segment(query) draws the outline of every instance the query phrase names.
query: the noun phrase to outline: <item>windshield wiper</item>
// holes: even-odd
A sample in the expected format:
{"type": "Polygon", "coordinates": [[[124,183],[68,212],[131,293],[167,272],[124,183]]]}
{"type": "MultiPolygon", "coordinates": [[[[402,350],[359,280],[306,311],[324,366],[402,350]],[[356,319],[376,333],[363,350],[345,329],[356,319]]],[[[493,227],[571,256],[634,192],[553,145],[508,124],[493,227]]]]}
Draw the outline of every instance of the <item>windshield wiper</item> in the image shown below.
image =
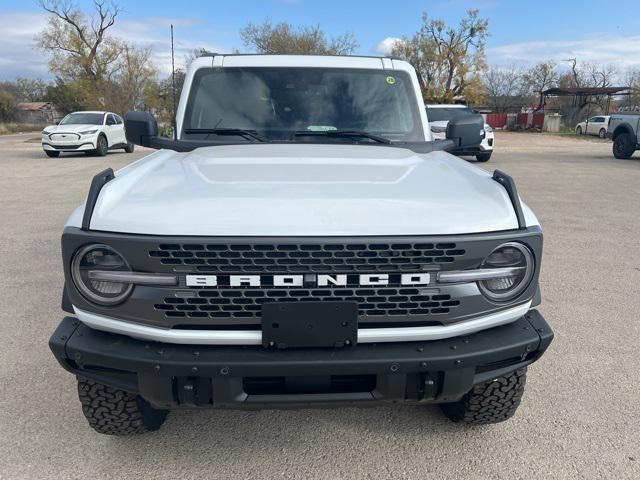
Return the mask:
{"type": "Polygon", "coordinates": [[[251,139],[261,142],[269,142],[266,138],[260,135],[254,130],[249,130],[233,128],[191,128],[183,130],[185,134],[203,134],[226,135],[233,135],[240,136],[251,139]]]}
{"type": "Polygon", "coordinates": [[[346,130],[328,130],[318,131],[296,131],[294,135],[297,136],[315,136],[338,137],[358,137],[370,139],[378,143],[391,144],[391,140],[384,137],[369,133],[364,131],[346,130]]]}

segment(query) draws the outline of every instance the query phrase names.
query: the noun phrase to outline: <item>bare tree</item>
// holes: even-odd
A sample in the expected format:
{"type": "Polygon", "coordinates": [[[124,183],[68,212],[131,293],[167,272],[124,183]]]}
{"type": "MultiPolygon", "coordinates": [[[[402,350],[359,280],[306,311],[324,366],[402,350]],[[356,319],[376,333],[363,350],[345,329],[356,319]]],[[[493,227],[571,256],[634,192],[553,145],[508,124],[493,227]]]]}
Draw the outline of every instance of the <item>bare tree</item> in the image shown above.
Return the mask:
{"type": "Polygon", "coordinates": [[[624,73],[622,79],[622,85],[630,89],[631,90],[630,94],[623,97],[619,105],[624,110],[630,110],[637,111],[640,107],[640,68],[629,68],[624,73]]]}
{"type": "Polygon", "coordinates": [[[266,19],[261,25],[250,23],[239,32],[245,46],[254,49],[259,53],[272,54],[286,53],[295,54],[343,55],[352,53],[358,46],[352,34],[348,33],[328,40],[319,25],[295,27],[289,23],[283,22],[273,25],[270,19],[266,19]]]}
{"type": "MultiPolygon", "coordinates": [[[[560,83],[562,87],[577,88],[604,88],[613,86],[617,78],[617,67],[610,65],[600,65],[592,63],[580,63],[577,58],[573,58],[566,60],[570,65],[569,71],[560,77],[560,83]]],[[[565,101],[565,109],[574,123],[580,120],[586,115],[592,114],[593,109],[604,111],[607,107],[609,100],[606,94],[594,95],[580,95],[574,99],[570,107],[565,101]],[[582,111],[586,109],[586,114],[582,111]]]]}
{"type": "Polygon", "coordinates": [[[111,108],[121,112],[140,109],[145,107],[148,94],[155,90],[155,80],[157,72],[150,59],[151,52],[150,48],[136,48],[129,44],[125,44],[117,67],[110,77],[111,85],[113,90],[109,96],[111,100],[111,108]]]}
{"type": "Polygon", "coordinates": [[[114,39],[108,36],[108,30],[113,26],[120,11],[119,7],[113,3],[105,0],[93,0],[94,12],[88,17],[79,10],[68,0],[40,0],[41,7],[50,14],[48,26],[38,37],[38,46],[42,49],[51,53],[52,57],[49,65],[52,72],[63,77],[72,74],[82,74],[95,85],[104,78],[111,64],[116,62],[122,50],[122,45],[114,39]]]}
{"type": "Polygon", "coordinates": [[[483,74],[483,80],[485,87],[485,102],[492,107],[492,110],[497,113],[502,113],[514,110],[518,110],[529,102],[525,99],[527,93],[524,81],[524,72],[522,66],[511,65],[506,67],[491,67],[483,74]]]}
{"type": "Polygon", "coordinates": [[[488,33],[488,21],[479,17],[478,10],[469,10],[466,17],[461,20],[458,26],[454,27],[447,26],[442,20],[432,19],[425,13],[422,18],[423,24],[419,31],[410,38],[404,38],[396,43],[393,49],[393,54],[409,61],[417,70],[423,84],[423,96],[430,101],[450,102],[457,98],[464,97],[467,101],[474,103],[479,101],[483,92],[483,84],[480,76],[486,68],[484,47],[488,33]]]}
{"type": "Polygon", "coordinates": [[[558,86],[560,76],[555,62],[551,61],[539,63],[525,72],[523,76],[523,82],[529,94],[533,96],[539,96],[539,108],[542,108],[544,101],[542,92],[550,88],[558,86]]]}

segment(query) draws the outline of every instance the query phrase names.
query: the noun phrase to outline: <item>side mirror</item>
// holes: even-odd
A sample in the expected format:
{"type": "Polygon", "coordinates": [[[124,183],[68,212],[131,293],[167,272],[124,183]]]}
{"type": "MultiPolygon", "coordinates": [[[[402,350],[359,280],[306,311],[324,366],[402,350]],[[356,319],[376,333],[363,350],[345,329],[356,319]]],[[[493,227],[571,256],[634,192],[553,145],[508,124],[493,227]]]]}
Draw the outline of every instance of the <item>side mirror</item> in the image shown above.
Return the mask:
{"type": "Polygon", "coordinates": [[[155,117],[149,112],[128,111],[124,116],[125,132],[127,141],[145,147],[150,147],[152,139],[158,136],[158,126],[155,117]]]}
{"type": "Polygon", "coordinates": [[[484,137],[484,120],[481,114],[457,115],[448,122],[446,133],[446,138],[454,142],[456,148],[462,148],[480,145],[484,137]]]}

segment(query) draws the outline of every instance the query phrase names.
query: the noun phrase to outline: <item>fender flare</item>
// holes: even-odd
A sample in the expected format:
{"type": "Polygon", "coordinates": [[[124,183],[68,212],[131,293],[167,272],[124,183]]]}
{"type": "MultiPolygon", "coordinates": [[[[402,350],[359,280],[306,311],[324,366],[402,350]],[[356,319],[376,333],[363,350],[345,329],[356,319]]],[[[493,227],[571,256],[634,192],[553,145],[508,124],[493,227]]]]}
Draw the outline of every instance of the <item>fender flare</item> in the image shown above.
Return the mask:
{"type": "Polygon", "coordinates": [[[625,122],[616,126],[611,138],[615,141],[616,137],[622,133],[629,133],[634,136],[634,131],[632,126],[629,123],[625,122]]]}

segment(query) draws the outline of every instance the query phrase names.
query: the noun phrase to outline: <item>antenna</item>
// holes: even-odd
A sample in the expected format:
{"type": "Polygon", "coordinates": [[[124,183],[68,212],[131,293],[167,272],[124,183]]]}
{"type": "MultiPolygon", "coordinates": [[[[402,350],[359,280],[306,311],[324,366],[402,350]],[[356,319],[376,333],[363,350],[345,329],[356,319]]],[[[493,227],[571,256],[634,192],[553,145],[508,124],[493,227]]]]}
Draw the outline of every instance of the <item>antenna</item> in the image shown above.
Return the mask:
{"type": "Polygon", "coordinates": [[[174,27],[171,23],[171,50],[172,72],[172,92],[173,114],[172,120],[173,126],[173,134],[174,140],[177,140],[177,125],[176,102],[176,92],[175,73],[174,50],[174,27]]]}

